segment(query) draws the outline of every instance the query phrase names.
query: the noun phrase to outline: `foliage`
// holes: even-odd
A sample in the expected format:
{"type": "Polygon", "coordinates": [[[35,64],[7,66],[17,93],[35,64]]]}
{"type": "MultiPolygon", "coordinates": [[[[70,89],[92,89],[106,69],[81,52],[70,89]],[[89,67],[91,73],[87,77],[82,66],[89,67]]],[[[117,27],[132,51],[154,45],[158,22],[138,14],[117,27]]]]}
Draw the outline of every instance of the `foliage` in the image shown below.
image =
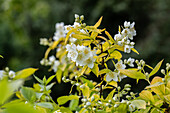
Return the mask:
{"type": "Polygon", "coordinates": [[[123,53],[129,53],[134,52],[139,55],[139,53],[134,47],[135,43],[133,41],[134,36],[136,36],[136,31],[134,27],[135,23],[132,23],[125,21],[123,26],[119,26],[118,32],[113,38],[107,30],[99,28],[103,18],[102,16],[94,26],[89,26],[84,23],[83,24],[84,16],[75,14],[75,21],[73,25],[66,25],[62,22],[56,24],[56,30],[52,39],[40,38],[40,44],[48,47],[43,58],[40,62],[43,65],[50,66],[49,71],[54,71],[56,74],[49,77],[49,78],[44,77],[41,81],[40,77],[34,76],[38,83],[33,84],[33,88],[22,86],[25,79],[33,74],[38,69],[28,68],[15,73],[7,68],[4,70],[0,71],[0,91],[2,92],[0,95],[0,110],[5,113],[19,112],[30,113],[71,113],[75,111],[77,113],[125,113],[132,112],[139,113],[144,112],[159,113],[170,112],[170,71],[169,73],[170,65],[168,62],[166,65],[166,72],[163,68],[161,71],[164,75],[164,79],[155,75],[153,79],[151,77],[157,73],[162,64],[163,60],[158,63],[154,68],[146,64],[144,60],[136,60],[133,58],[123,59],[123,53]],[[51,81],[55,78],[59,83],[64,82],[73,84],[69,95],[60,96],[55,102],[50,95],[51,89],[55,83],[51,81]],[[127,77],[134,78],[137,82],[142,79],[146,80],[149,85],[138,95],[130,91],[131,89],[131,85],[127,84],[122,88],[117,84],[127,77]],[[87,77],[91,74],[100,79],[100,82],[94,81],[87,77]],[[110,91],[106,97],[102,93],[109,88],[110,91]],[[18,98],[9,100],[14,93],[18,98]],[[49,56],[51,51],[56,51],[55,55],[49,56]],[[113,67],[109,69],[108,63],[112,63],[113,67]],[[150,68],[150,72],[146,72],[146,68],[150,68]],[[76,92],[72,90],[75,86],[76,92]],[[65,105],[69,102],[69,107],[65,105]]]}

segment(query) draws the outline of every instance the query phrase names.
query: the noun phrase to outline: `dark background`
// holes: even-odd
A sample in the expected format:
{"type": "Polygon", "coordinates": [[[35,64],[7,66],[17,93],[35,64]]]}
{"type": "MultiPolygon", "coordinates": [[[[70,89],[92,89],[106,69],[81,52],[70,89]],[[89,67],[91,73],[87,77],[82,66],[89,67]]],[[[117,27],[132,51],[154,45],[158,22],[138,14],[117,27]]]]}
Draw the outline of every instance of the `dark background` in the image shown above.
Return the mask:
{"type": "MultiPolygon", "coordinates": [[[[47,47],[41,46],[39,44],[39,39],[44,37],[48,38],[52,37],[55,31],[55,23],[59,22],[63,22],[66,24],[73,24],[74,20],[74,14],[84,15],[87,25],[94,25],[101,16],[103,16],[103,20],[100,28],[106,28],[112,36],[118,32],[118,25],[123,25],[124,21],[135,21],[136,25],[135,26],[137,32],[137,36],[133,38],[136,44],[135,48],[139,51],[140,55],[132,54],[130,55],[136,59],[144,59],[146,63],[154,67],[160,60],[165,59],[162,67],[165,67],[165,62],[170,62],[170,0],[0,0],[0,54],[4,56],[4,59],[0,59],[0,69],[4,69],[7,65],[11,70],[17,71],[27,67],[34,67],[39,68],[39,71],[35,74],[41,78],[45,75],[49,76],[55,73],[51,72],[48,72],[48,67],[41,66],[39,62],[43,57],[47,47]]],[[[69,84],[64,84],[60,85],[57,84],[54,88],[53,86],[53,91],[52,95],[56,97],[57,96],[65,94],[69,94],[68,93],[70,89],[62,86],[69,86],[69,84]]],[[[122,84],[127,83],[135,84],[133,90],[133,91],[138,92],[146,86],[146,82],[140,80],[137,86],[135,80],[129,79],[127,78],[122,81],[122,84]]],[[[34,80],[27,81],[26,85],[30,86],[36,80],[32,79],[34,80]]],[[[125,57],[129,57],[126,54],[125,57]]]]}

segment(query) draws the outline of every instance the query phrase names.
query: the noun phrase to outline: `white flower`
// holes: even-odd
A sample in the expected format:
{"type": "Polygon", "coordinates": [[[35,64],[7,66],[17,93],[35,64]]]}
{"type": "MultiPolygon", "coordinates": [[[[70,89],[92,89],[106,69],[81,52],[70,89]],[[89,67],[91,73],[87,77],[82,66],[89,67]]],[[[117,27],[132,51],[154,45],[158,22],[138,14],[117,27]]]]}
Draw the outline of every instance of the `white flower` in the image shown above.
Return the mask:
{"type": "Polygon", "coordinates": [[[135,60],[136,59],[134,59],[130,57],[127,61],[127,63],[130,67],[134,67],[134,64],[133,64],[135,60]]]}
{"type": "Polygon", "coordinates": [[[11,70],[10,70],[8,74],[9,74],[9,77],[14,78],[15,76],[15,72],[11,70]]]}
{"type": "Polygon", "coordinates": [[[75,62],[78,56],[78,53],[76,49],[76,45],[72,43],[71,45],[67,44],[66,47],[67,52],[68,51],[67,57],[70,58],[71,58],[71,60],[75,62]]]}
{"type": "Polygon", "coordinates": [[[49,44],[47,39],[45,38],[40,38],[40,45],[44,45],[45,46],[49,44]]]}
{"type": "Polygon", "coordinates": [[[51,65],[56,59],[54,55],[53,55],[49,57],[49,65],[51,65]]]}
{"type": "Polygon", "coordinates": [[[78,39],[75,38],[69,38],[71,43],[73,43],[78,39]]]}
{"type": "Polygon", "coordinates": [[[133,46],[125,45],[124,50],[125,53],[130,53],[131,52],[131,48],[133,48],[133,46]]]}
{"type": "Polygon", "coordinates": [[[88,67],[92,69],[94,67],[94,63],[96,59],[92,58],[94,57],[92,56],[90,57],[84,61],[84,64],[88,66],[88,67]]]}
{"type": "Polygon", "coordinates": [[[90,106],[91,104],[92,103],[88,102],[87,101],[86,106],[90,106]]]}
{"type": "Polygon", "coordinates": [[[65,32],[66,33],[67,33],[71,30],[72,26],[70,25],[66,25],[64,26],[65,32]]]}
{"type": "Polygon", "coordinates": [[[124,28],[122,32],[121,32],[124,37],[128,35],[129,34],[129,30],[130,29],[126,28],[125,29],[124,28]]]}
{"type": "Polygon", "coordinates": [[[121,46],[123,46],[123,42],[122,41],[118,41],[117,44],[121,46]]]}
{"type": "Polygon", "coordinates": [[[63,113],[59,111],[61,110],[59,110],[52,112],[55,113],[63,113]]]}
{"type": "Polygon", "coordinates": [[[129,108],[129,111],[134,111],[135,109],[135,105],[131,104],[130,104],[128,108],[129,108]]]}
{"type": "Polygon", "coordinates": [[[115,64],[116,69],[125,69],[126,67],[126,65],[122,63],[124,62],[121,60],[119,61],[115,64]]]}
{"type": "Polygon", "coordinates": [[[84,54],[81,52],[80,54],[79,52],[76,60],[76,64],[78,67],[78,65],[82,66],[85,65],[84,61],[85,59],[84,54]]]}
{"type": "Polygon", "coordinates": [[[118,74],[115,72],[109,71],[111,72],[106,73],[106,81],[108,81],[108,82],[112,80],[117,81],[118,81],[118,74]]]}
{"type": "Polygon", "coordinates": [[[79,15],[77,14],[75,14],[75,18],[79,18],[79,15]]]}
{"type": "Polygon", "coordinates": [[[54,64],[52,68],[54,71],[55,73],[57,71],[58,67],[60,64],[61,63],[57,60],[53,62],[55,63],[54,64]]]}
{"type": "Polygon", "coordinates": [[[118,40],[118,41],[123,39],[123,37],[120,33],[115,35],[114,36],[114,40],[118,40]]]}
{"type": "Polygon", "coordinates": [[[130,25],[130,22],[125,21],[124,24],[124,26],[125,28],[130,27],[131,23],[130,25]]]}
{"type": "Polygon", "coordinates": [[[76,27],[80,27],[80,23],[76,22],[74,22],[73,27],[76,28],[76,27]]]}
{"type": "Polygon", "coordinates": [[[131,25],[130,23],[130,28],[134,28],[135,23],[134,21],[131,25]]]}
{"type": "Polygon", "coordinates": [[[56,26],[56,30],[63,31],[64,29],[64,23],[62,22],[60,23],[56,23],[55,28],[56,26]]]}

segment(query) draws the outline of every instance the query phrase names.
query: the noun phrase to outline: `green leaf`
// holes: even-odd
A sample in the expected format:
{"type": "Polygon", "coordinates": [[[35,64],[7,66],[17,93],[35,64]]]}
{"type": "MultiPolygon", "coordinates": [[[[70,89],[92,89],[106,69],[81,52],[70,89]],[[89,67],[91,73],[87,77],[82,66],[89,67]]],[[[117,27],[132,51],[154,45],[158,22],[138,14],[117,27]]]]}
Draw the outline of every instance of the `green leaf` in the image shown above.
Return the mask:
{"type": "Polygon", "coordinates": [[[51,84],[46,86],[46,89],[47,91],[50,90],[55,83],[51,83],[51,84]]]}
{"type": "Polygon", "coordinates": [[[107,101],[112,99],[113,97],[114,92],[115,94],[115,89],[111,91],[108,95],[105,100],[107,101]]]}
{"type": "Polygon", "coordinates": [[[107,55],[107,53],[103,53],[98,56],[94,56],[94,58],[101,58],[107,55]]]}
{"type": "Polygon", "coordinates": [[[45,108],[54,109],[52,103],[48,102],[39,102],[41,103],[36,103],[35,105],[45,108]]]}
{"type": "Polygon", "coordinates": [[[23,79],[28,77],[35,73],[35,71],[39,70],[38,69],[32,68],[26,68],[28,69],[24,69],[18,72],[16,72],[16,75],[14,79],[23,79]]]}
{"type": "Polygon", "coordinates": [[[68,96],[62,96],[57,99],[58,104],[60,105],[64,104],[70,100],[74,100],[73,99],[79,100],[79,97],[76,95],[72,95],[68,96]]]}
{"type": "Polygon", "coordinates": [[[47,79],[46,84],[47,85],[50,81],[51,83],[51,80],[57,75],[52,75],[54,76],[51,76],[47,79]]]}
{"type": "Polygon", "coordinates": [[[61,83],[62,74],[62,70],[60,69],[58,69],[56,73],[56,76],[58,83],[61,83]]]}
{"type": "Polygon", "coordinates": [[[79,88],[82,90],[83,96],[86,96],[88,98],[90,95],[91,91],[88,86],[87,83],[86,83],[84,88],[79,88]]]}
{"type": "Polygon", "coordinates": [[[94,88],[94,87],[93,83],[89,80],[84,78],[85,77],[81,77],[80,79],[83,83],[87,83],[87,85],[88,85],[90,89],[94,88]]]}
{"type": "Polygon", "coordinates": [[[161,82],[157,82],[153,84],[146,87],[145,89],[147,89],[159,86],[164,84],[166,83],[161,82]]]}
{"type": "Polygon", "coordinates": [[[116,110],[117,112],[115,113],[127,113],[127,105],[125,104],[120,104],[118,108],[116,108],[116,110]]]}
{"type": "Polygon", "coordinates": [[[130,103],[134,105],[139,109],[146,109],[146,102],[143,100],[134,100],[130,103]]]}
{"type": "Polygon", "coordinates": [[[109,51],[114,51],[116,49],[122,51],[124,51],[124,47],[122,46],[116,45],[112,45],[110,49],[107,51],[111,50],[109,51]]]}
{"type": "Polygon", "coordinates": [[[62,113],[73,113],[71,110],[65,107],[59,107],[59,108],[61,112],[62,113]]]}
{"type": "Polygon", "coordinates": [[[79,100],[74,99],[72,100],[71,101],[69,105],[70,110],[75,111],[78,106],[79,102],[79,100]]]}
{"type": "Polygon", "coordinates": [[[125,75],[131,78],[138,79],[144,79],[147,77],[145,75],[136,69],[119,69],[120,72],[125,75]]]}
{"type": "Polygon", "coordinates": [[[86,70],[88,67],[86,64],[82,69],[79,75],[79,76],[83,75],[86,70]]]}
{"type": "Polygon", "coordinates": [[[117,85],[118,85],[116,81],[112,81],[107,84],[115,87],[117,87],[117,85]]]}
{"type": "Polygon", "coordinates": [[[160,68],[163,61],[162,59],[155,67],[151,72],[149,75],[149,77],[155,74],[160,68]]]}
{"type": "Polygon", "coordinates": [[[106,111],[102,110],[98,110],[94,113],[108,113],[106,111]]]}
{"type": "Polygon", "coordinates": [[[6,106],[5,113],[41,113],[39,112],[38,111],[34,109],[34,107],[28,103],[26,104],[23,102],[19,102],[21,103],[16,103],[10,104],[6,106]]]}
{"type": "Polygon", "coordinates": [[[2,104],[9,99],[9,98],[13,93],[14,92],[10,90],[11,88],[10,89],[9,84],[7,80],[6,79],[1,81],[0,82],[0,106],[2,104]]]}
{"type": "Polygon", "coordinates": [[[39,83],[44,84],[43,80],[39,79],[38,77],[34,75],[34,77],[39,83]]]}
{"type": "Polygon", "coordinates": [[[41,98],[44,93],[37,93],[36,91],[36,98],[39,99],[41,98]]]}
{"type": "Polygon", "coordinates": [[[21,93],[26,100],[30,102],[34,102],[36,99],[36,94],[33,90],[32,88],[24,87],[21,88],[21,93]]]}

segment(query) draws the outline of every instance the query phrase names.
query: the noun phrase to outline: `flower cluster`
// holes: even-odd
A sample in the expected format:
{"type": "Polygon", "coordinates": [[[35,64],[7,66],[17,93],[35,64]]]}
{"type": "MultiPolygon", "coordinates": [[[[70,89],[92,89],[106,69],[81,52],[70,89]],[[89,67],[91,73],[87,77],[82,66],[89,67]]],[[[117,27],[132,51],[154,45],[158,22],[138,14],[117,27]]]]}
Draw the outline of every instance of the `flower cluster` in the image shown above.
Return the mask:
{"type": "Polygon", "coordinates": [[[134,64],[133,64],[135,60],[136,59],[130,58],[127,60],[125,58],[124,62],[124,64],[122,60],[118,61],[115,65],[116,70],[115,68],[114,72],[110,71],[111,72],[106,73],[106,81],[111,81],[112,80],[118,82],[116,81],[121,81],[122,79],[126,77],[126,76],[121,73],[120,73],[119,69],[125,69],[126,67],[125,63],[126,65],[127,63],[130,67],[134,67],[134,64]]]}
{"type": "Polygon", "coordinates": [[[56,59],[54,55],[53,55],[48,58],[50,59],[47,59],[43,58],[40,62],[41,65],[50,66],[51,66],[51,69],[53,69],[55,73],[57,71],[58,67],[60,64],[61,63],[57,60],[56,59]]]}
{"type": "Polygon", "coordinates": [[[1,80],[5,77],[14,78],[16,75],[14,71],[8,69],[10,68],[6,67],[5,70],[0,70],[0,80],[1,80]]]}
{"type": "Polygon", "coordinates": [[[136,31],[134,27],[135,23],[133,22],[131,25],[130,22],[125,21],[124,23],[124,27],[122,31],[119,29],[118,35],[117,33],[114,37],[115,42],[116,40],[117,45],[124,46],[124,52],[126,53],[130,53],[132,48],[134,48],[134,44],[136,43],[130,41],[133,40],[133,36],[136,36],[136,31]]]}
{"type": "Polygon", "coordinates": [[[72,43],[71,45],[69,44],[66,45],[66,51],[68,51],[67,57],[73,61],[76,62],[76,65],[83,66],[87,65],[89,68],[93,68],[95,60],[95,58],[92,58],[96,55],[95,52],[97,51],[91,51],[91,49],[89,47],[77,45],[76,47],[76,45],[72,43]]]}

